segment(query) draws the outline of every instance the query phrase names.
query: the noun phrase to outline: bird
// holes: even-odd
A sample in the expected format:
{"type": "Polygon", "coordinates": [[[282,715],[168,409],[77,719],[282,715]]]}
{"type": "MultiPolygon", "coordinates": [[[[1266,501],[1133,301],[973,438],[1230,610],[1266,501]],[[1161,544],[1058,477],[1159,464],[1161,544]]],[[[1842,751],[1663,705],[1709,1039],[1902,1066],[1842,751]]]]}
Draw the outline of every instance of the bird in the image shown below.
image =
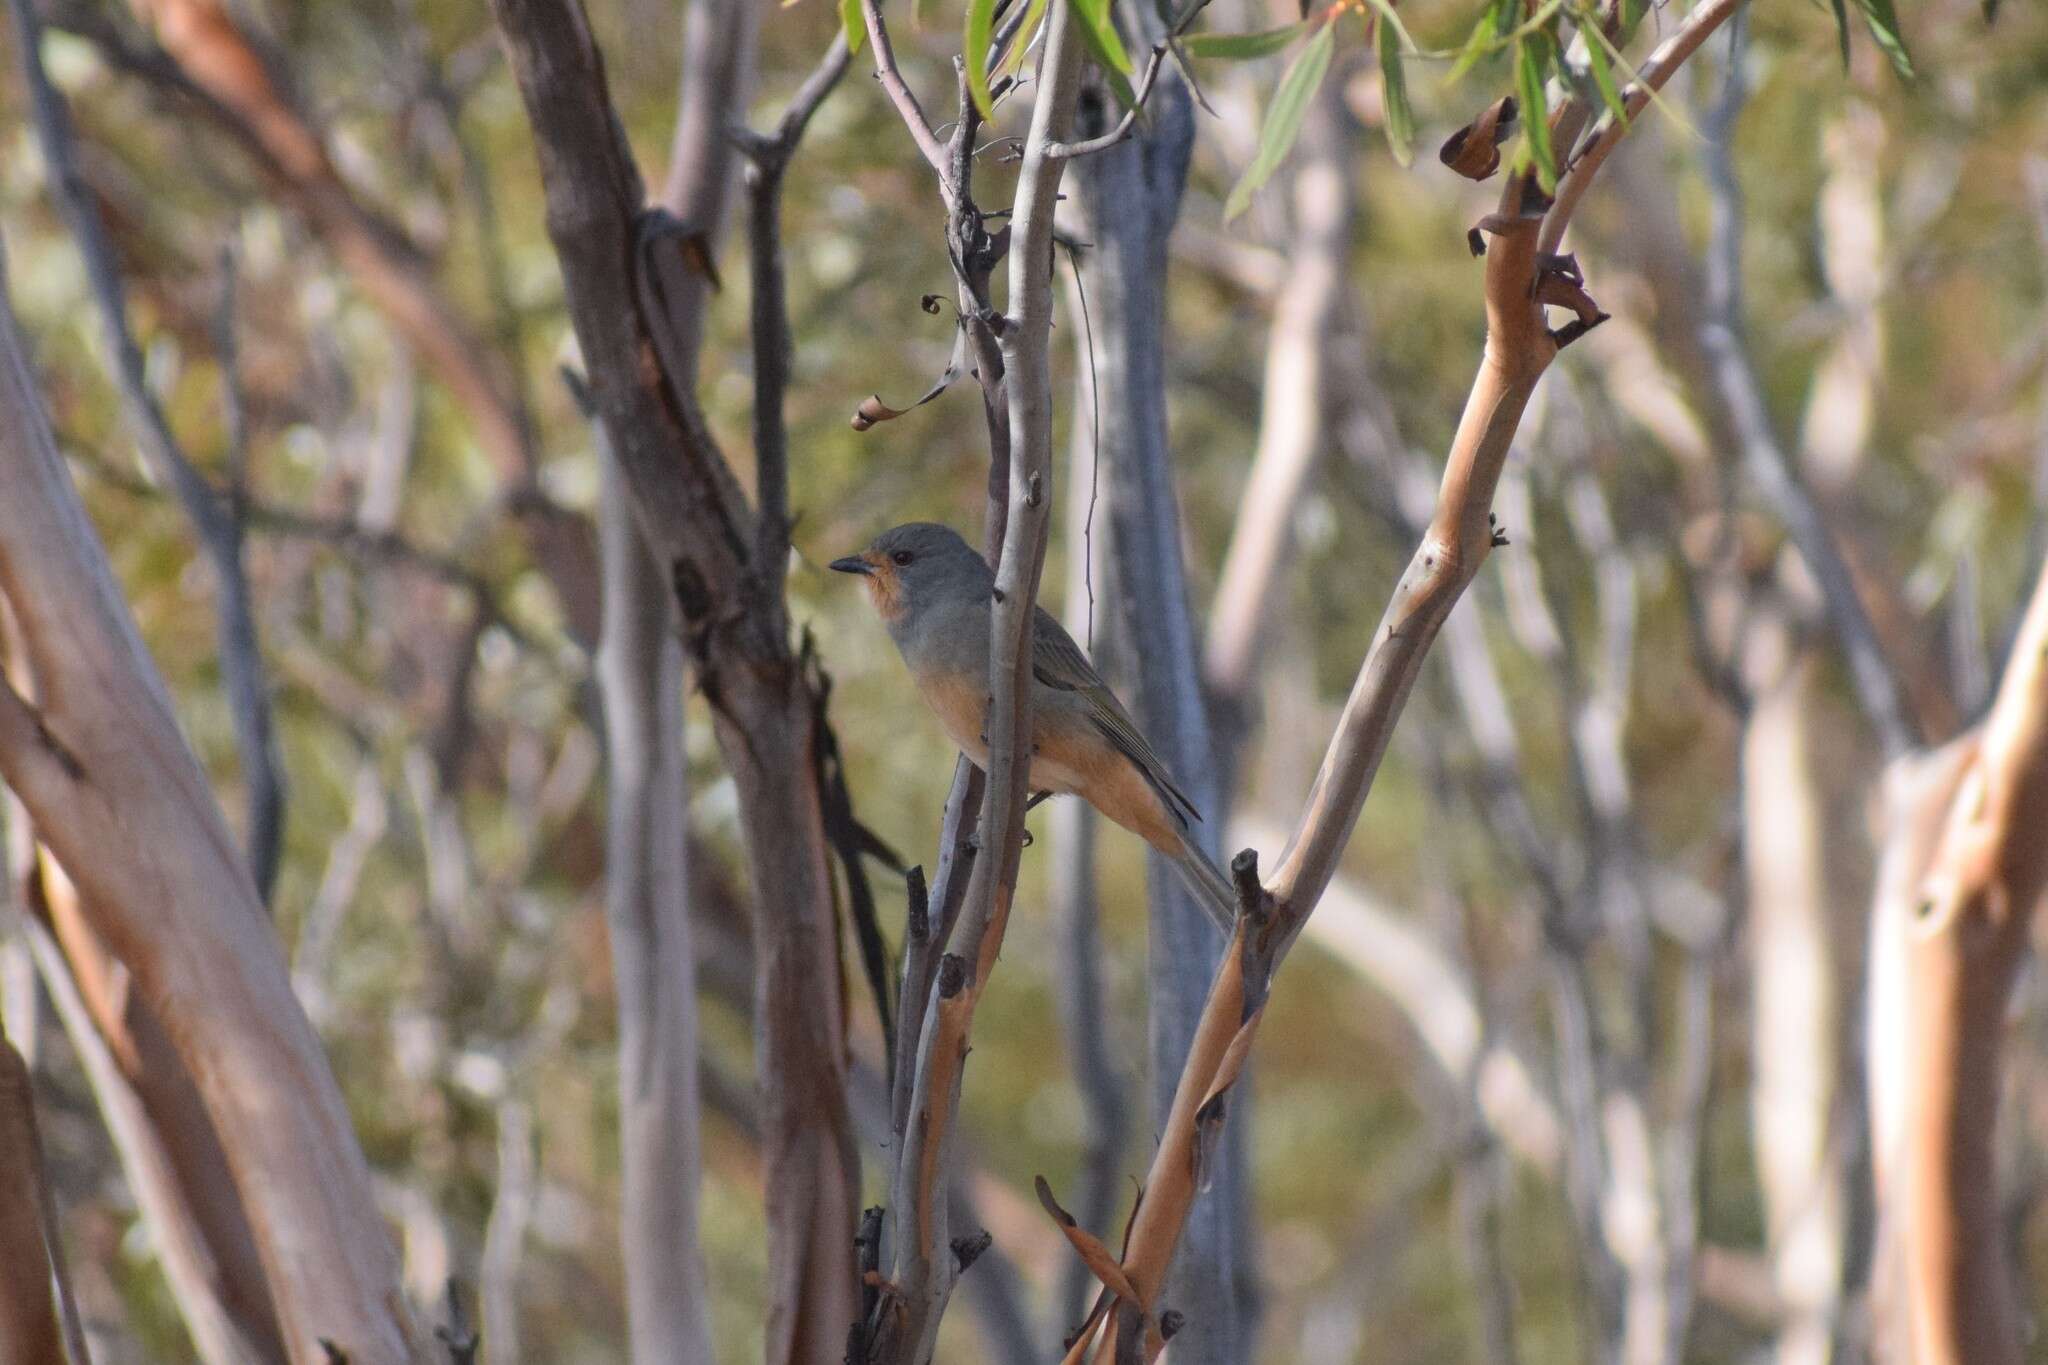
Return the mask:
{"type": "MultiPolygon", "coordinates": [[[[1172,863],[1196,897],[1227,934],[1237,909],[1232,883],[1193,837],[1201,816],[1123,706],[1064,627],[1042,608],[1033,607],[1030,785],[1032,792],[1080,795],[1111,821],[1137,834],[1172,863]]],[[[986,771],[991,617],[996,595],[995,575],[983,556],[947,525],[918,521],[884,531],[863,552],[831,561],[831,570],[863,577],[870,602],[884,624],[923,699],[950,739],[972,763],[986,771]]]]}

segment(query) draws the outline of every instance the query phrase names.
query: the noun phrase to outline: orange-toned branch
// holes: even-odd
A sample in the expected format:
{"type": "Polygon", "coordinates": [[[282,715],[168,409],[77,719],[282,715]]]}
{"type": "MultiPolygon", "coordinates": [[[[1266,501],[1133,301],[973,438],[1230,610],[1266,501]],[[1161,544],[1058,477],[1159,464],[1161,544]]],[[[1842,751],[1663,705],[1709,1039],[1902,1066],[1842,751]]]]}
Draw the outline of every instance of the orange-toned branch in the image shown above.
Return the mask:
{"type": "MultiPolygon", "coordinates": [[[[1247,850],[1232,865],[1239,883],[1240,917],[1209,997],[1120,1262],[1129,1289],[1083,1327],[1068,1355],[1069,1362],[1155,1359],[1174,1320],[1157,1297],[1200,1182],[1202,1152],[1225,1119],[1230,1089],[1255,1037],[1272,975],[1331,881],[1426,653],[1458,599],[1496,543],[1489,509],[1524,407],[1561,345],[1598,318],[1573,269],[1540,245],[1559,241],[1570,205],[1546,201],[1527,176],[1510,176],[1499,209],[1480,226],[1492,234],[1485,265],[1486,340],[1481,363],[1448,456],[1433,516],[1381,620],[1289,846],[1265,886],[1258,885],[1256,855],[1247,850]],[[1548,303],[1574,307],[1582,319],[1576,331],[1551,332],[1544,311],[1548,303]],[[1553,231],[1550,215],[1565,210],[1553,231]]],[[[1668,75],[1739,8],[1741,0],[1706,0],[1661,49],[1655,79],[1668,75]]]]}
{"type": "Polygon", "coordinates": [[[1895,928],[1906,936],[1903,1049],[1903,1112],[1881,1157],[1885,1194],[1896,1224],[1914,1358],[1923,1365],[2001,1365],[2022,1359],[2010,1271],[2005,1251],[1993,1152],[2007,1006],[2048,881],[2048,774],[2048,572],[2035,590],[1991,710],[1950,798],[1916,817],[1934,820],[1939,831],[1895,928]]]}

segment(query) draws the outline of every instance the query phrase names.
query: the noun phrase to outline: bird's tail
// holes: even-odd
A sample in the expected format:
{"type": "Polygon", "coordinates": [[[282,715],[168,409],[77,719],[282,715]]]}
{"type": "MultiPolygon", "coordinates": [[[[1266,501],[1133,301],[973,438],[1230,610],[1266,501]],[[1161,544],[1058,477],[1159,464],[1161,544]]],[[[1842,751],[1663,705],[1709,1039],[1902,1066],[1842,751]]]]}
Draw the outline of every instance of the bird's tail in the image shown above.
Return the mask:
{"type": "Polygon", "coordinates": [[[1179,831],[1177,839],[1178,848],[1170,855],[1179,874],[1200,905],[1207,911],[1227,940],[1234,929],[1237,912],[1237,896],[1232,882],[1202,847],[1189,837],[1187,831],[1179,831]]]}

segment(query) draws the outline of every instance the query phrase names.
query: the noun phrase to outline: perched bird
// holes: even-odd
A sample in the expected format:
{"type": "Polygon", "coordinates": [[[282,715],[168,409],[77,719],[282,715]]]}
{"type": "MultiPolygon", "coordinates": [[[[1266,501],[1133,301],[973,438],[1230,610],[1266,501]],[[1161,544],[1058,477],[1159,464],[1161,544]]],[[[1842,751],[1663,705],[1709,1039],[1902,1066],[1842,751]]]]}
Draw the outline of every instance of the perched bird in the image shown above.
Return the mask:
{"type": "MultiPolygon", "coordinates": [[[[1036,792],[1079,794],[1109,819],[1141,836],[1175,864],[1190,887],[1226,930],[1235,912],[1235,894],[1227,877],[1189,836],[1200,815],[1068,632],[1043,608],[1034,608],[1031,661],[1033,676],[1029,787],[1036,792]]],[[[832,561],[832,570],[864,576],[869,595],[922,695],[950,738],[975,765],[987,768],[986,714],[990,698],[989,655],[995,576],[983,556],[951,529],[934,523],[909,523],[884,532],[863,553],[832,561]]]]}

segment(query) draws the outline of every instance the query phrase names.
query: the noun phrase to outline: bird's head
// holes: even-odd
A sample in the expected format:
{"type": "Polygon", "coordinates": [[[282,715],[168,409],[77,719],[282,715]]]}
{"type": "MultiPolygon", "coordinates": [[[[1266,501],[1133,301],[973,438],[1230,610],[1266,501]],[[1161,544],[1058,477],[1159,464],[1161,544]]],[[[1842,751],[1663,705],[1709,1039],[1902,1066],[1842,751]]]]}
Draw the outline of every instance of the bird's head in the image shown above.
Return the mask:
{"type": "Polygon", "coordinates": [[[871,601],[887,623],[897,626],[910,612],[937,602],[950,593],[984,592],[991,576],[983,557],[951,528],[935,523],[908,523],[881,533],[864,552],[832,561],[830,569],[864,576],[871,601]]]}

